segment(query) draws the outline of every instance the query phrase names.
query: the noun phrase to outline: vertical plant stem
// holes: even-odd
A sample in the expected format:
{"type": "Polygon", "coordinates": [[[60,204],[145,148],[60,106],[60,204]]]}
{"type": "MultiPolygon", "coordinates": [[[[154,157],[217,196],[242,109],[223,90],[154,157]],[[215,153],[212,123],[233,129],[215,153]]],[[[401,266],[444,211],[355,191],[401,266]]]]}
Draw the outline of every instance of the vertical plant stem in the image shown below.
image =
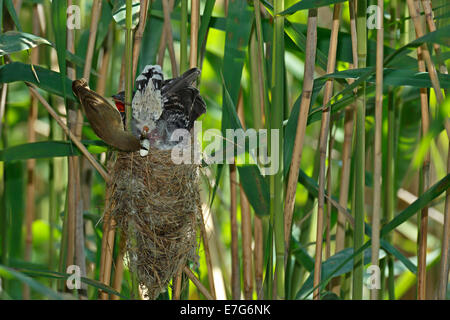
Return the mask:
{"type": "Polygon", "coordinates": [[[240,282],[240,261],[238,252],[239,252],[238,230],[237,213],[237,192],[236,188],[237,182],[236,166],[234,164],[230,164],[230,206],[230,213],[231,235],[231,253],[232,273],[231,277],[232,297],[233,300],[239,300],[241,295],[240,282]]]}
{"type": "Polygon", "coordinates": [[[6,108],[6,101],[8,85],[7,83],[3,83],[2,86],[0,97],[0,139],[3,134],[3,125],[4,121],[2,120],[5,114],[6,108]]]}
{"type": "MultiPolygon", "coordinates": [[[[9,258],[8,259],[9,238],[8,234],[9,224],[8,213],[7,194],[6,196],[7,188],[7,171],[4,164],[2,167],[2,174],[3,178],[1,181],[2,190],[0,206],[0,247],[1,251],[0,258],[0,263],[7,266],[9,258]]],[[[8,84],[3,82],[0,97],[0,132],[2,148],[5,149],[8,147],[8,138],[7,140],[8,125],[7,121],[3,120],[6,113],[7,105],[6,105],[8,89],[8,84]]],[[[3,289],[7,286],[5,277],[0,277],[3,284],[3,289]]],[[[0,29],[2,26],[0,23],[0,29]]]]}
{"type": "MultiPolygon", "coordinates": [[[[428,215],[428,206],[425,206],[421,211],[419,219],[418,246],[418,274],[417,297],[420,300],[426,300],[426,271],[427,241],[428,215]]],[[[420,88],[421,115],[422,133],[421,131],[422,138],[428,134],[430,117],[429,116],[428,93],[427,88],[420,88]]],[[[419,194],[421,194],[429,188],[430,154],[427,152],[423,163],[421,173],[422,175],[419,194]]],[[[423,58],[423,52],[421,47],[417,47],[418,65],[418,72],[426,72],[425,64],[423,58]]]]}
{"type": "MultiPolygon", "coordinates": [[[[425,15],[427,25],[430,32],[432,32],[436,31],[436,27],[433,16],[433,13],[430,0],[421,0],[422,3],[425,15]]],[[[446,66],[444,62],[440,60],[441,54],[441,49],[440,44],[436,43],[433,43],[433,47],[436,54],[436,57],[438,61],[440,73],[444,74],[448,74],[448,71],[446,66]]],[[[445,91],[446,93],[447,95],[447,91],[445,91]]]]}
{"type": "MultiPolygon", "coordinates": [[[[253,294],[253,280],[252,273],[253,269],[252,264],[252,234],[251,217],[250,204],[242,186],[242,182],[241,181],[239,190],[240,190],[241,223],[242,250],[243,268],[243,275],[244,297],[245,300],[252,300],[253,294]]],[[[246,130],[243,95],[242,90],[238,100],[237,111],[239,118],[244,130],[246,130]]]]}
{"type": "Polygon", "coordinates": [[[326,259],[330,258],[331,254],[331,219],[332,205],[330,200],[332,193],[332,152],[334,145],[335,138],[332,134],[333,128],[333,123],[331,123],[329,133],[330,137],[328,145],[328,149],[329,159],[327,170],[327,189],[330,195],[327,197],[327,201],[326,232],[326,244],[325,255],[326,259]]]}
{"type": "Polygon", "coordinates": [[[95,46],[95,42],[99,23],[99,19],[101,14],[102,0],[94,0],[92,8],[91,22],[90,27],[88,45],[86,55],[85,63],[83,71],[83,76],[89,84],[90,75],[92,67],[92,62],[95,46]]]}
{"type": "Polygon", "coordinates": [[[162,0],[164,16],[165,41],[169,51],[170,61],[171,59],[172,72],[172,76],[177,78],[178,74],[178,70],[175,55],[173,44],[173,39],[171,23],[170,18],[170,13],[172,9],[173,4],[173,1],[170,1],[172,4],[169,4],[169,1],[169,0],[162,0]]]}
{"type": "Polygon", "coordinates": [[[190,58],[189,62],[190,68],[197,66],[197,62],[198,54],[197,50],[198,48],[198,41],[199,21],[200,1],[198,0],[191,0],[191,22],[190,45],[190,58]]]}
{"type": "Polygon", "coordinates": [[[187,21],[188,17],[188,0],[181,0],[181,10],[180,33],[180,74],[181,74],[187,70],[188,66],[188,56],[187,43],[188,37],[187,33],[188,29],[187,21]]]}
{"type": "Polygon", "coordinates": [[[308,115],[310,106],[314,77],[314,69],[316,56],[317,38],[317,9],[310,9],[308,13],[307,41],[306,46],[304,70],[304,76],[301,100],[295,139],[290,170],[289,171],[284,211],[285,219],[285,239],[286,247],[289,248],[290,232],[292,223],[292,219],[295,201],[295,197],[301,160],[308,115]]]}
{"type": "MultiPolygon", "coordinates": [[[[386,137],[386,146],[387,152],[386,157],[385,176],[383,180],[384,189],[383,214],[383,224],[385,224],[392,220],[396,208],[395,197],[395,137],[396,125],[395,106],[397,104],[394,87],[390,86],[388,88],[388,106],[387,119],[388,131],[386,137]]],[[[397,0],[390,2],[390,13],[391,17],[390,26],[390,46],[395,48],[397,41],[397,28],[400,12],[397,0]]],[[[391,268],[393,259],[392,255],[388,253],[387,255],[380,264],[381,271],[384,272],[385,268],[388,267],[388,274],[387,278],[388,284],[388,290],[390,294],[390,299],[393,299],[392,291],[392,286],[394,282],[394,278],[393,269],[391,268]]],[[[386,287],[383,282],[380,292],[380,297],[383,297],[386,287]]],[[[385,238],[388,242],[392,243],[392,234],[388,234],[385,238]]]]}
{"type": "Polygon", "coordinates": [[[254,259],[255,281],[255,287],[258,301],[264,298],[263,293],[263,227],[262,220],[258,216],[254,215],[254,259]]]}
{"type": "Polygon", "coordinates": [[[132,78],[134,79],[136,75],[139,57],[143,36],[147,21],[148,5],[149,0],[142,0],[140,6],[140,12],[139,23],[136,30],[134,35],[133,50],[133,65],[132,78]]]}
{"type": "Polygon", "coordinates": [[[160,40],[158,52],[158,57],[157,64],[161,66],[163,66],[164,59],[166,47],[166,31],[167,29],[163,27],[163,28],[160,40]]]}
{"type": "MultiPolygon", "coordinates": [[[[324,92],[322,117],[319,141],[320,163],[319,176],[318,209],[316,239],[315,264],[314,269],[314,287],[316,287],[313,295],[313,299],[320,300],[320,287],[322,256],[323,230],[324,212],[325,179],[325,172],[327,149],[327,138],[329,130],[330,114],[330,108],[325,108],[325,107],[331,98],[333,90],[333,80],[330,79],[326,81],[324,92]]],[[[327,73],[333,73],[335,69],[336,59],[337,38],[339,30],[340,16],[340,5],[339,3],[334,6],[334,10],[328,55],[327,73]]]]}
{"type": "MultiPolygon", "coordinates": [[[[377,40],[376,63],[376,86],[375,109],[375,121],[374,154],[374,170],[373,203],[372,228],[371,265],[378,266],[380,243],[380,223],[381,201],[381,185],[382,163],[382,149],[381,145],[382,135],[382,123],[383,119],[382,115],[383,101],[383,59],[384,31],[383,20],[384,0],[378,0],[378,10],[379,14],[376,18],[377,24],[377,40]]],[[[373,301],[378,299],[378,289],[374,288],[370,292],[370,297],[373,301]]]]}
{"type": "Polygon", "coordinates": [[[242,240],[243,262],[243,273],[244,295],[245,300],[252,300],[253,294],[252,255],[252,251],[251,247],[252,241],[251,217],[250,206],[246,195],[241,185],[240,190],[241,216],[241,226],[242,240]]]}
{"type": "Polygon", "coordinates": [[[182,283],[183,267],[179,267],[181,268],[177,271],[176,277],[175,275],[172,294],[172,300],[180,300],[181,291],[182,283]]]}
{"type": "MultiPolygon", "coordinates": [[[[352,146],[353,135],[354,113],[354,106],[346,107],[344,119],[344,143],[342,153],[342,166],[340,183],[339,204],[344,208],[348,208],[348,196],[349,190],[352,146]]],[[[346,223],[345,216],[338,210],[338,218],[336,230],[336,246],[335,253],[339,252],[345,248],[345,237],[346,223]]]]}
{"type": "MultiPolygon", "coordinates": [[[[55,163],[55,159],[51,158],[49,161],[49,168],[48,166],[49,174],[48,178],[49,180],[49,212],[48,216],[49,230],[49,234],[48,261],[48,270],[54,270],[55,262],[54,253],[55,255],[55,241],[54,237],[55,223],[55,219],[57,216],[58,209],[57,204],[57,194],[55,177],[56,175],[55,163]]],[[[55,134],[54,121],[50,115],[48,115],[48,119],[50,128],[49,136],[49,140],[55,140],[55,134]]],[[[52,286],[53,280],[49,278],[50,286],[52,286]]]]}
{"type": "MultiPolygon", "coordinates": [[[[77,201],[80,188],[79,181],[80,183],[79,172],[79,159],[76,157],[68,157],[68,175],[67,198],[67,221],[66,219],[67,245],[66,258],[65,265],[66,267],[74,263],[75,247],[75,237],[76,221],[77,207],[80,203],[77,201]]],[[[72,102],[67,101],[67,119],[69,131],[77,137],[78,121],[83,121],[80,118],[80,110],[76,110],[72,102]]],[[[72,53],[75,53],[75,45],[74,47],[75,39],[74,30],[67,27],[67,50],[72,53]]],[[[71,64],[67,64],[67,77],[72,80],[76,80],[76,70],[71,64]]],[[[68,6],[72,5],[72,1],[70,0],[67,3],[68,6]]],[[[65,269],[60,271],[65,273],[65,269]]]]}
{"type": "MultiPolygon", "coordinates": [[[[210,251],[208,238],[205,225],[206,222],[203,215],[203,210],[201,210],[202,218],[200,225],[202,238],[203,240],[203,244],[207,269],[208,274],[209,288],[212,295],[215,300],[216,298],[216,291],[215,287],[213,270],[211,257],[211,253],[210,251]]],[[[181,282],[179,285],[181,286],[181,282]]]]}
{"type": "Polygon", "coordinates": [[[139,54],[141,51],[142,38],[144,34],[145,27],[147,23],[148,3],[149,0],[141,0],[141,6],[139,10],[139,23],[134,33],[133,50],[133,73],[132,78],[134,79],[136,76],[137,68],[139,60],[139,54]]]}
{"type": "MultiPolygon", "coordinates": [[[[449,274],[449,270],[450,240],[450,190],[447,190],[446,193],[443,230],[441,252],[441,260],[439,272],[439,281],[438,294],[437,298],[440,300],[445,300],[447,297],[447,291],[449,274]]],[[[447,174],[450,173],[450,143],[448,147],[447,166],[447,174]]]]}
{"type": "Polygon", "coordinates": [[[259,0],[255,0],[254,4],[255,18],[255,27],[258,46],[257,56],[257,68],[259,89],[260,101],[262,117],[261,119],[261,126],[266,125],[265,121],[266,117],[269,113],[269,102],[267,84],[266,80],[267,76],[266,66],[264,52],[264,41],[262,32],[261,11],[261,5],[259,0]]]}
{"type": "MultiPolygon", "coordinates": [[[[449,258],[450,250],[449,252],[450,242],[450,191],[447,189],[444,212],[444,219],[442,240],[441,253],[441,260],[439,272],[439,282],[437,298],[441,300],[445,300],[447,296],[447,292],[449,272],[449,258]]],[[[431,2],[428,0],[422,0],[424,10],[426,19],[430,32],[436,31],[436,28],[433,17],[433,12],[431,6],[431,2]]],[[[444,74],[449,74],[446,65],[438,59],[441,55],[441,49],[439,43],[434,43],[433,45],[439,65],[440,72],[444,74]]],[[[450,173],[450,144],[447,159],[447,173],[450,173]]],[[[444,91],[447,95],[447,90],[444,91]]]]}
{"type": "MultiPolygon", "coordinates": [[[[114,243],[115,231],[115,223],[110,214],[109,201],[110,201],[109,197],[111,196],[107,193],[105,201],[105,209],[103,221],[103,232],[101,248],[100,276],[99,281],[106,285],[110,285],[112,259],[114,243]]],[[[99,298],[102,300],[108,300],[108,293],[101,291],[99,293],[99,298]]]]}
{"type": "MultiPolygon", "coordinates": [[[[114,274],[113,285],[113,289],[120,293],[121,291],[123,276],[124,267],[123,260],[126,249],[126,236],[124,232],[123,231],[120,235],[119,249],[116,257],[114,274]]],[[[119,296],[115,295],[111,295],[111,300],[119,300],[120,298],[119,296]]]]}
{"type": "MultiPolygon", "coordinates": [[[[25,240],[24,261],[31,262],[32,260],[33,235],[32,228],[33,222],[35,215],[35,171],[36,159],[27,159],[27,169],[26,202],[25,225],[26,230],[25,233],[25,240]]],[[[36,141],[35,125],[37,120],[37,112],[38,102],[36,98],[32,97],[29,111],[27,132],[28,136],[28,142],[32,143],[36,141]]],[[[34,4],[32,11],[33,12],[32,27],[33,34],[39,35],[39,24],[37,12],[37,4],[34,4]]],[[[35,47],[31,52],[31,61],[32,65],[37,65],[39,62],[39,47],[35,47]]],[[[23,298],[26,300],[30,299],[30,289],[28,285],[24,285],[23,298]]]]}
{"type": "MultiPolygon", "coordinates": [[[[441,89],[435,66],[432,62],[431,57],[426,44],[421,44],[423,58],[427,67],[431,82],[435,92],[437,100],[439,104],[443,102],[444,98],[441,89]]],[[[418,6],[418,0],[407,0],[409,12],[415,28],[417,38],[424,36],[424,31],[420,21],[420,10],[418,6]]]]}
{"type": "MultiPolygon", "coordinates": [[[[394,217],[395,205],[395,152],[394,148],[395,132],[395,101],[394,93],[391,91],[388,96],[388,122],[387,145],[387,152],[386,175],[384,180],[386,183],[384,205],[384,223],[388,223],[394,217]]],[[[389,284],[393,283],[394,274],[389,269],[388,280],[389,284]]],[[[390,262],[393,258],[389,253],[386,258],[388,269],[390,266],[390,262]]],[[[392,242],[392,234],[390,234],[385,237],[387,241],[392,242]]]]}
{"type": "MultiPolygon", "coordinates": [[[[277,145],[269,145],[270,153],[276,152],[280,155],[278,172],[274,175],[270,176],[270,209],[273,220],[276,260],[275,271],[277,298],[282,299],[285,297],[285,249],[287,248],[285,230],[283,208],[284,182],[283,184],[283,169],[282,165],[283,161],[282,153],[283,139],[284,98],[284,16],[276,15],[284,10],[284,0],[278,0],[274,2],[274,11],[275,15],[274,20],[273,50],[272,61],[272,77],[271,85],[273,98],[271,108],[271,125],[269,133],[269,141],[271,141],[271,134],[272,130],[279,130],[279,138],[277,145]]],[[[286,230],[286,234],[290,231],[286,230]]]]}
{"type": "Polygon", "coordinates": [[[263,127],[264,104],[263,98],[261,94],[264,91],[263,86],[260,86],[259,71],[258,46],[258,42],[255,28],[252,33],[250,38],[249,51],[249,57],[257,57],[248,59],[248,63],[250,67],[250,74],[251,78],[250,87],[250,94],[252,105],[253,125],[256,131],[263,127]]]}
{"type": "Polygon", "coordinates": [[[133,85],[132,68],[133,64],[132,59],[132,46],[133,48],[132,39],[132,0],[126,0],[126,23],[125,46],[125,102],[126,108],[127,130],[131,132],[131,122],[132,114],[131,106],[133,85]]]}
{"type": "MultiPolygon", "coordinates": [[[[356,103],[354,103],[345,109],[344,124],[344,144],[342,150],[342,166],[339,190],[339,203],[343,208],[347,208],[349,195],[351,163],[353,134],[354,119],[356,107],[356,103]]],[[[350,69],[355,69],[357,66],[358,57],[357,52],[356,17],[354,0],[349,0],[349,6],[350,26],[352,46],[352,62],[349,66],[350,69]]],[[[339,210],[336,229],[336,239],[335,254],[345,248],[346,230],[346,221],[344,216],[339,210]]],[[[340,296],[341,289],[340,280],[346,279],[343,277],[333,282],[333,292],[340,296]]],[[[349,78],[349,85],[355,80],[349,78]]]]}
{"type": "MultiPolygon", "coordinates": [[[[89,210],[90,202],[90,194],[92,179],[92,166],[90,166],[88,162],[83,159],[77,158],[78,165],[80,173],[76,176],[80,180],[77,184],[77,207],[75,223],[75,262],[80,268],[81,276],[86,277],[86,272],[85,243],[83,211],[85,210],[89,210]],[[82,178],[82,184],[80,178],[82,178]]],[[[88,43],[83,74],[83,78],[89,83],[95,46],[95,42],[101,13],[102,0],[96,0],[93,4],[88,43]]],[[[83,122],[83,116],[79,107],[77,114],[76,136],[81,139],[83,122]]],[[[86,296],[87,286],[83,283],[81,286],[81,294],[86,296]]],[[[72,42],[74,39],[72,36],[72,42]]]]}
{"type": "MultiPolygon", "coordinates": [[[[254,112],[255,117],[254,119],[255,129],[260,129],[264,126],[269,103],[268,98],[267,86],[265,81],[266,77],[266,67],[264,57],[264,41],[262,35],[261,10],[261,5],[259,0],[254,0],[255,24],[255,44],[250,46],[251,50],[253,50],[251,56],[256,56],[257,58],[255,62],[252,58],[256,65],[252,74],[254,80],[251,82],[257,84],[257,91],[252,95],[253,103],[253,108],[257,108],[260,110],[254,112]],[[261,117],[256,118],[257,113],[261,115],[261,117]]],[[[263,224],[261,218],[254,214],[254,254],[255,284],[258,299],[264,299],[263,284],[263,243],[264,239],[263,234],[263,224]]]]}
{"type": "Polygon", "coordinates": [[[111,24],[108,30],[108,35],[106,40],[106,44],[103,48],[103,55],[100,68],[99,75],[97,82],[96,92],[101,95],[103,96],[107,93],[106,92],[108,69],[111,61],[112,51],[113,39],[112,30],[112,26],[111,24]]]}
{"type": "MultiPolygon", "coordinates": [[[[359,98],[357,103],[356,120],[355,158],[354,187],[354,211],[355,217],[354,240],[354,251],[357,251],[364,244],[364,214],[365,162],[365,110],[366,106],[365,87],[365,81],[360,89],[363,93],[359,98]]],[[[366,68],[367,46],[366,12],[367,4],[367,0],[357,0],[357,38],[358,60],[358,68],[366,68]]],[[[363,252],[354,257],[353,274],[353,300],[361,300],[363,297],[363,275],[364,271],[363,258],[363,252]]]]}

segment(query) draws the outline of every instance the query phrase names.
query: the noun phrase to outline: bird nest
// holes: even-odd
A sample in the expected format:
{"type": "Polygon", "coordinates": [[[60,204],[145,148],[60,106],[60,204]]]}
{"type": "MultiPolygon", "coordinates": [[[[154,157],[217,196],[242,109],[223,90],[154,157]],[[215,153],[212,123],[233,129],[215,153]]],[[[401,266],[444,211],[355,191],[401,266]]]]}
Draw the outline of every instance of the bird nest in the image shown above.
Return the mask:
{"type": "Polygon", "coordinates": [[[126,239],[126,253],[128,266],[131,272],[135,273],[146,298],[155,299],[164,290],[180,268],[184,266],[188,260],[198,262],[198,256],[197,225],[200,221],[199,166],[194,164],[174,164],[171,158],[171,150],[150,149],[148,156],[141,157],[138,152],[117,152],[117,156],[112,165],[110,181],[107,186],[107,192],[110,200],[106,208],[126,239]]]}

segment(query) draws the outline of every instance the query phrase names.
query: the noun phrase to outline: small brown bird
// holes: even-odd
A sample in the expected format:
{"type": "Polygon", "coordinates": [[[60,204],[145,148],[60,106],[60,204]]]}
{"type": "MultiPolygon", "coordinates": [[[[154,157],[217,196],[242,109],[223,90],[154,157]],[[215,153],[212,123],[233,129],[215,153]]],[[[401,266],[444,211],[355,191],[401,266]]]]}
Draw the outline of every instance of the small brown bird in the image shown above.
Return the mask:
{"type": "Polygon", "coordinates": [[[125,131],[120,112],[103,97],[90,89],[85,79],[74,80],[72,84],[72,89],[75,95],[79,99],[87,118],[93,130],[105,143],[122,151],[135,151],[140,150],[140,143],[138,139],[129,132],[125,131]]]}

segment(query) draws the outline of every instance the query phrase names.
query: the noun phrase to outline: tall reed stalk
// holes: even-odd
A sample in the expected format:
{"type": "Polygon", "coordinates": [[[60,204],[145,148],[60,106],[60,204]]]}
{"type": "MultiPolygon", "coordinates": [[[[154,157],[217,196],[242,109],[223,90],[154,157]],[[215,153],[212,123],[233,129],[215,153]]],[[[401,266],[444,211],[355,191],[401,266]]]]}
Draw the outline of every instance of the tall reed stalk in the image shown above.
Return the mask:
{"type": "MultiPolygon", "coordinates": [[[[378,7],[379,13],[377,16],[377,36],[376,71],[376,86],[375,109],[375,126],[374,149],[374,168],[373,203],[372,226],[372,240],[371,265],[378,266],[380,243],[380,223],[381,201],[382,149],[381,145],[382,137],[382,126],[383,118],[382,114],[383,104],[383,62],[384,54],[383,50],[384,44],[384,28],[383,19],[384,1],[382,0],[378,0],[378,7]]],[[[372,288],[370,292],[370,297],[373,301],[378,299],[378,288],[372,288]]]]}
{"type": "MultiPolygon", "coordinates": [[[[427,252],[428,217],[428,205],[421,210],[419,219],[418,246],[418,277],[417,296],[419,300],[426,300],[426,270],[427,266],[426,262],[427,252]]],[[[428,93],[427,88],[420,88],[421,118],[422,131],[421,132],[422,138],[427,135],[429,128],[429,116],[428,93]]],[[[421,181],[419,194],[421,194],[429,188],[430,182],[430,153],[427,151],[421,170],[421,181]]],[[[426,70],[422,54],[423,54],[422,47],[417,47],[418,67],[419,72],[425,72],[426,70]]]]}
{"type": "MultiPolygon", "coordinates": [[[[32,257],[33,233],[32,231],[33,221],[35,217],[35,189],[36,185],[35,181],[36,177],[35,171],[36,161],[35,159],[29,159],[27,162],[26,206],[25,221],[26,232],[25,237],[25,252],[24,261],[32,262],[32,257]]],[[[28,118],[28,125],[27,129],[28,137],[28,142],[32,143],[36,141],[35,125],[37,120],[37,112],[38,102],[36,98],[32,98],[28,118]]],[[[39,23],[37,11],[37,4],[33,4],[33,9],[32,30],[34,35],[39,35],[39,23]]],[[[39,48],[35,48],[31,53],[31,63],[36,66],[39,62],[39,48]]],[[[23,298],[26,300],[30,299],[30,289],[28,285],[24,285],[23,298]]]]}
{"type": "Polygon", "coordinates": [[[279,137],[277,147],[271,144],[271,130],[269,133],[269,147],[271,154],[277,151],[280,155],[279,163],[280,163],[278,172],[270,177],[270,211],[273,218],[273,224],[275,244],[276,261],[275,270],[277,297],[283,299],[285,295],[285,250],[286,244],[285,240],[283,206],[284,185],[283,182],[283,169],[282,165],[283,161],[282,153],[283,139],[284,96],[284,17],[278,14],[284,10],[284,0],[277,0],[274,4],[275,13],[274,24],[273,49],[272,58],[272,77],[271,85],[273,98],[271,108],[271,128],[279,131],[279,137]]]}
{"type": "MultiPolygon", "coordinates": [[[[447,299],[447,293],[450,264],[449,261],[450,249],[450,190],[447,190],[446,193],[444,213],[444,220],[442,240],[441,255],[441,261],[439,273],[438,299],[443,300],[447,299]]],[[[448,147],[447,164],[447,174],[450,174],[450,142],[448,147]]]]}
{"type": "MultiPolygon", "coordinates": [[[[327,151],[327,141],[329,129],[330,115],[331,111],[329,107],[326,107],[332,96],[333,90],[333,79],[328,79],[325,85],[323,101],[323,106],[322,117],[319,141],[319,150],[320,156],[318,203],[317,220],[316,243],[314,275],[314,286],[316,289],[313,296],[316,300],[320,300],[320,287],[322,256],[323,230],[325,193],[325,171],[327,151]]],[[[329,74],[334,73],[336,61],[336,53],[338,38],[340,19],[341,4],[338,3],[334,6],[333,17],[328,55],[327,73],[329,74]]]]}
{"type": "Polygon", "coordinates": [[[172,76],[177,78],[178,74],[178,69],[176,61],[174,48],[173,45],[173,38],[171,22],[170,17],[170,13],[172,10],[173,4],[173,0],[162,0],[164,17],[164,28],[165,42],[167,46],[169,53],[172,69],[172,76]]]}
{"type": "MultiPolygon", "coordinates": [[[[392,220],[394,216],[396,207],[395,186],[395,177],[396,173],[395,166],[396,153],[395,151],[396,127],[396,109],[395,107],[398,103],[395,90],[393,86],[389,86],[388,89],[387,101],[388,105],[387,110],[387,133],[385,137],[386,141],[386,158],[383,183],[384,187],[383,212],[382,222],[385,224],[392,220]]],[[[389,9],[391,17],[389,32],[390,46],[395,48],[397,44],[398,23],[401,12],[399,6],[399,1],[395,0],[389,3],[389,9]]],[[[389,299],[393,299],[394,295],[393,287],[394,283],[393,256],[389,252],[380,265],[382,276],[382,280],[384,280],[385,268],[388,268],[387,284],[389,299]]],[[[380,297],[383,298],[385,290],[385,283],[382,282],[380,293],[380,297]]],[[[392,234],[389,234],[383,238],[391,243],[392,241],[392,234]]],[[[403,38],[402,32],[400,32],[403,38]]]]}
{"type": "MultiPolygon", "coordinates": [[[[348,203],[350,183],[352,148],[354,120],[356,107],[356,103],[353,103],[345,109],[344,124],[344,143],[342,149],[342,165],[339,189],[339,204],[344,208],[348,208],[348,203]]],[[[358,63],[356,25],[355,0],[350,0],[349,3],[350,28],[352,47],[352,62],[349,66],[350,69],[356,69],[358,63]]],[[[345,248],[346,234],[346,226],[347,226],[345,217],[339,210],[337,220],[336,233],[335,254],[345,248]]],[[[341,295],[341,282],[348,281],[343,277],[333,282],[333,292],[338,295],[341,295]]],[[[349,84],[353,83],[354,79],[349,79],[349,84]]]]}
{"type": "MultiPolygon", "coordinates": [[[[441,300],[445,300],[447,295],[448,280],[449,272],[449,258],[450,250],[449,252],[450,240],[450,191],[447,190],[444,211],[444,218],[441,253],[441,260],[439,274],[439,282],[437,298],[441,300]]],[[[436,31],[436,27],[433,16],[433,12],[431,6],[431,1],[427,0],[422,0],[422,3],[425,14],[426,21],[430,32],[436,31]]],[[[441,56],[441,49],[439,43],[434,43],[433,46],[439,65],[439,71],[444,74],[449,74],[446,65],[440,60],[441,56]]],[[[447,173],[450,173],[450,145],[447,158],[447,173]]],[[[447,89],[444,93],[448,94],[447,89]]],[[[426,156],[430,156],[428,152],[426,156]]]]}
{"type": "Polygon", "coordinates": [[[231,235],[231,276],[232,298],[234,300],[239,300],[241,295],[240,265],[239,252],[238,222],[237,219],[237,172],[235,164],[230,164],[230,213],[231,235]]]}
{"type": "Polygon", "coordinates": [[[125,43],[125,100],[126,108],[127,130],[131,132],[132,109],[131,111],[132,93],[133,90],[132,65],[133,67],[132,58],[133,49],[132,51],[133,44],[132,37],[132,0],[126,0],[126,20],[125,43]]]}
{"type": "Polygon", "coordinates": [[[187,70],[188,66],[188,51],[187,47],[188,39],[188,32],[187,34],[188,28],[187,22],[188,18],[188,0],[181,0],[181,9],[180,32],[180,74],[187,70]]]}
{"type": "Polygon", "coordinates": [[[197,66],[198,62],[197,63],[198,54],[197,49],[198,51],[198,42],[199,20],[199,16],[200,4],[199,0],[191,0],[191,23],[190,28],[191,26],[190,39],[190,53],[189,64],[191,68],[197,66]]]}
{"type": "MultiPolygon", "coordinates": [[[[67,199],[67,216],[66,223],[67,239],[66,243],[67,248],[64,267],[74,264],[75,249],[76,219],[79,203],[78,198],[79,200],[78,194],[80,190],[79,163],[79,158],[75,157],[68,157],[68,176],[67,199]]],[[[78,120],[82,119],[81,110],[76,110],[72,102],[67,101],[67,120],[69,129],[77,139],[78,137],[78,130],[81,134],[81,127],[79,131],[78,120]]],[[[67,50],[71,53],[75,53],[75,37],[74,30],[67,28],[67,50]]],[[[68,63],[67,68],[67,75],[69,79],[74,80],[76,79],[76,70],[74,66],[68,63]]],[[[72,0],[67,1],[68,6],[72,5],[72,0]]],[[[65,272],[64,268],[61,272],[65,272]]]]}
{"type": "Polygon", "coordinates": [[[133,48],[133,65],[132,78],[134,79],[136,75],[139,58],[139,56],[141,49],[141,45],[144,33],[145,28],[147,23],[147,19],[149,0],[142,0],[140,5],[140,9],[139,22],[134,35],[133,48]]]}
{"type": "MultiPolygon", "coordinates": [[[[422,0],[421,2],[423,6],[423,9],[425,14],[426,22],[428,26],[429,31],[432,32],[436,31],[436,25],[434,21],[433,13],[430,0],[422,0]]],[[[448,74],[448,72],[447,68],[445,64],[441,59],[442,59],[442,53],[441,48],[439,43],[433,43],[433,47],[438,61],[440,73],[444,74],[448,74]]],[[[446,94],[448,93],[447,92],[444,88],[446,94]]]]}
{"type": "MultiPolygon", "coordinates": [[[[267,93],[266,78],[266,66],[264,58],[264,41],[262,35],[261,10],[261,5],[259,0],[255,0],[254,4],[255,26],[253,37],[251,37],[250,50],[250,56],[257,59],[250,59],[252,82],[252,101],[254,120],[254,126],[256,130],[261,129],[265,126],[265,116],[267,113],[269,103],[267,93]]],[[[254,214],[254,259],[255,281],[255,287],[258,299],[263,299],[263,243],[264,239],[263,234],[263,224],[261,218],[254,214]]]]}
{"type": "Polygon", "coordinates": [[[314,8],[309,10],[308,15],[307,40],[306,45],[304,71],[304,76],[301,100],[295,139],[288,179],[284,211],[285,219],[285,240],[286,246],[288,248],[290,237],[293,213],[295,202],[295,196],[297,188],[298,178],[303,149],[304,140],[306,129],[308,115],[311,101],[314,78],[314,72],[317,44],[317,9],[314,8]]]}
{"type": "MultiPolygon", "coordinates": [[[[241,219],[242,256],[243,264],[242,266],[243,274],[243,291],[245,300],[252,300],[253,294],[253,280],[252,273],[253,269],[252,258],[252,237],[251,214],[250,204],[242,186],[242,182],[241,180],[239,186],[240,197],[241,219]]],[[[237,113],[240,121],[244,130],[246,130],[244,107],[244,101],[242,91],[238,98],[237,113]]],[[[255,108],[260,107],[257,104],[255,108]]]]}
{"type": "MultiPolygon", "coordinates": [[[[430,53],[426,44],[421,44],[423,58],[427,67],[431,82],[435,92],[436,98],[438,103],[443,103],[444,98],[438,78],[436,69],[431,59],[430,53]]],[[[422,25],[420,19],[420,10],[418,6],[418,0],[407,0],[408,7],[411,19],[412,19],[416,33],[417,38],[423,37],[425,33],[422,25]]],[[[446,130],[449,130],[448,126],[446,130]]]]}
{"type": "MultiPolygon", "coordinates": [[[[355,147],[354,196],[352,200],[354,204],[355,225],[354,230],[354,251],[359,250],[364,242],[364,212],[365,198],[364,194],[365,184],[365,120],[366,98],[365,94],[366,86],[365,81],[359,90],[363,91],[358,99],[356,112],[355,143],[355,147]]],[[[358,68],[366,68],[367,46],[366,12],[367,4],[367,0],[357,0],[357,39],[358,61],[358,68]]],[[[354,256],[353,273],[353,299],[360,300],[363,298],[363,275],[364,271],[363,252],[354,256]]]]}

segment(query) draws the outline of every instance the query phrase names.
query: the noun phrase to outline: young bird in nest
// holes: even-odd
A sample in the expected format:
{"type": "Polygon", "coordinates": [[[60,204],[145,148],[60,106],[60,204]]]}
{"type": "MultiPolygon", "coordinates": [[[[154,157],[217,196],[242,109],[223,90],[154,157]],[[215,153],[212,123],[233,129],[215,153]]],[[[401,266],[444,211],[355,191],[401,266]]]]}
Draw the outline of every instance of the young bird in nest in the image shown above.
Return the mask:
{"type": "MultiPolygon", "coordinates": [[[[160,66],[147,65],[142,72],[136,79],[136,90],[133,95],[132,106],[132,114],[131,129],[134,136],[140,139],[141,143],[141,147],[140,152],[141,156],[147,156],[150,146],[163,150],[170,149],[180,141],[171,141],[171,136],[176,129],[184,129],[190,131],[192,128],[196,119],[201,115],[206,112],[206,105],[196,88],[192,85],[200,74],[200,70],[196,68],[192,68],[179,77],[167,80],[164,79],[160,66]]],[[[119,112],[124,104],[124,94],[121,92],[113,97],[119,112]]]]}
{"type": "Polygon", "coordinates": [[[100,138],[108,144],[122,151],[140,151],[141,156],[146,156],[151,146],[163,150],[170,149],[180,141],[171,141],[172,134],[177,129],[191,130],[196,119],[206,111],[206,105],[198,91],[192,84],[200,74],[200,69],[192,68],[179,77],[167,80],[164,79],[160,66],[147,65],[136,80],[136,90],[133,94],[132,109],[131,133],[124,130],[126,122],[125,115],[125,94],[121,92],[113,96],[116,109],[104,98],[89,88],[85,79],[73,81],[72,86],[73,93],[77,96],[94,131],[100,138]]]}

